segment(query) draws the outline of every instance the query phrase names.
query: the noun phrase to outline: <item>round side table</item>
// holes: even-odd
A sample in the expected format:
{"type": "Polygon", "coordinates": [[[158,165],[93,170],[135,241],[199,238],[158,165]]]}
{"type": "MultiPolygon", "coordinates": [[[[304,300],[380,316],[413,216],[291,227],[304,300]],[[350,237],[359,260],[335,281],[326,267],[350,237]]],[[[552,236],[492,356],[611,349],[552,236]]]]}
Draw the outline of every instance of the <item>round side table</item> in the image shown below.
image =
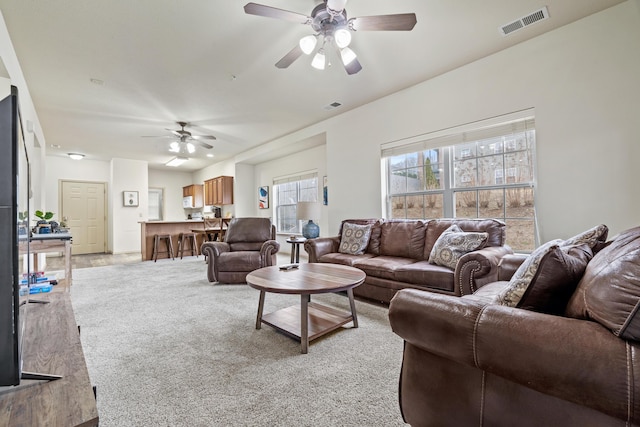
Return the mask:
{"type": "Polygon", "coordinates": [[[293,238],[289,237],[286,241],[292,245],[291,254],[291,263],[299,263],[300,249],[300,245],[305,243],[307,239],[303,237],[299,237],[293,238]]]}

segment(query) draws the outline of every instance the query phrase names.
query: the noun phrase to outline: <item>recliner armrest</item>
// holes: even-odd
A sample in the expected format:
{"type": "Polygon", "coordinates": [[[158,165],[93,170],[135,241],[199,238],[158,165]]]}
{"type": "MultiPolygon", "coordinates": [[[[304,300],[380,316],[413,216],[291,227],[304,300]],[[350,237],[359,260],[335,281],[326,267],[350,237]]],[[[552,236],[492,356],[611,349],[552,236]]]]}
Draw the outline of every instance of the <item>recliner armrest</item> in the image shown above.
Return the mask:
{"type": "Polygon", "coordinates": [[[506,246],[491,246],[467,253],[461,257],[456,265],[454,279],[456,295],[470,295],[482,286],[488,283],[494,282],[498,280],[498,266],[502,258],[507,255],[513,253],[510,247],[506,246]]]}
{"type": "Polygon", "coordinates": [[[220,254],[224,252],[230,252],[230,245],[225,242],[213,242],[207,241],[202,244],[201,248],[201,252],[206,258],[208,266],[207,267],[207,275],[209,282],[217,282],[217,270],[216,272],[217,259],[220,254]]]}
{"type": "Polygon", "coordinates": [[[322,238],[308,239],[304,244],[304,248],[308,255],[308,262],[312,263],[316,263],[320,257],[326,254],[330,253],[337,252],[340,244],[340,236],[333,237],[328,237],[322,238]]]}
{"type": "Polygon", "coordinates": [[[392,330],[409,344],[436,355],[483,370],[537,391],[592,408],[634,424],[640,422],[640,373],[637,368],[640,344],[621,339],[599,324],[591,321],[568,318],[497,305],[484,305],[481,301],[416,290],[405,289],[398,292],[390,302],[389,315],[392,330]]]}
{"type": "Polygon", "coordinates": [[[278,252],[280,248],[280,244],[275,240],[268,240],[263,243],[260,251],[261,263],[264,267],[274,265],[273,258],[274,260],[274,255],[278,252]]]}

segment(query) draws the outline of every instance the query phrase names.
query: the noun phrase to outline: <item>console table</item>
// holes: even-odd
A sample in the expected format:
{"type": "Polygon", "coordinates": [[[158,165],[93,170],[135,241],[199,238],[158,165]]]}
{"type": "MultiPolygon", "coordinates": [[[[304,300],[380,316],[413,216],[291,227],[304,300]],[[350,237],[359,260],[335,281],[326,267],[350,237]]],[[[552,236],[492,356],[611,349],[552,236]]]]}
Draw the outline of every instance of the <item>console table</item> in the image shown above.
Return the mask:
{"type": "Polygon", "coordinates": [[[39,426],[98,426],[99,420],[95,396],[90,381],[80,340],[79,329],[75,321],[69,293],[57,293],[39,294],[38,299],[49,301],[49,304],[31,304],[28,308],[23,351],[24,357],[23,370],[45,374],[59,375],[63,378],[50,381],[23,380],[18,387],[0,387],[0,426],[24,427],[39,426]]]}
{"type": "MultiPolygon", "coordinates": [[[[70,233],[53,233],[49,234],[34,234],[29,239],[29,252],[34,255],[34,262],[32,271],[38,271],[38,253],[62,252],[64,257],[65,273],[65,282],[68,289],[72,284],[71,250],[72,236],[70,233]]],[[[19,247],[20,254],[26,253],[25,241],[21,241],[19,247]]]]}

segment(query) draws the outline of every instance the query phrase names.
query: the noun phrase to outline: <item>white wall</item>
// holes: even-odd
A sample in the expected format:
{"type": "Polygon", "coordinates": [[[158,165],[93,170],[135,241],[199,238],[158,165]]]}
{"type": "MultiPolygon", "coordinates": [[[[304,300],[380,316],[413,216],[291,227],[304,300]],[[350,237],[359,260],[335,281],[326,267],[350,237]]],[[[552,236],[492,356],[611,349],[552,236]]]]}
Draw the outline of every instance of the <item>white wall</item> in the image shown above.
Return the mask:
{"type": "Polygon", "coordinates": [[[148,165],[146,161],[114,158],[110,163],[111,189],[108,197],[110,201],[109,216],[112,220],[111,240],[109,245],[114,254],[141,251],[141,230],[140,221],[146,221],[148,216],[148,165]],[[135,207],[123,206],[123,191],[138,191],[139,197],[139,206],[135,207]]]}
{"type": "MultiPolygon", "coordinates": [[[[569,236],[598,223],[606,223],[613,234],[638,224],[640,201],[635,190],[640,177],[637,123],[640,106],[640,0],[629,1],[392,95],[280,138],[229,161],[219,163],[192,174],[194,184],[216,176],[237,174],[234,194],[243,215],[250,212],[259,185],[268,185],[269,176],[288,174],[274,171],[279,167],[292,170],[287,161],[257,165],[251,174],[251,153],[279,150],[322,133],[326,134],[326,172],[318,172],[329,177],[329,204],[323,211],[321,235],[336,234],[340,221],[348,217],[384,217],[381,200],[380,145],[386,143],[528,108],[535,108],[537,139],[537,170],[538,182],[536,204],[542,241],[569,236]]],[[[0,55],[7,51],[6,35],[0,34],[0,55]]],[[[48,172],[47,176],[57,179],[62,172],[48,172]]],[[[146,179],[138,175],[136,185],[146,184],[146,179]]],[[[139,246],[139,235],[132,240],[139,246]]],[[[310,156],[311,149],[300,157],[310,156]]],[[[114,227],[118,227],[118,219],[114,219],[114,227]]]]}
{"type": "Polygon", "coordinates": [[[536,202],[541,241],[569,236],[601,222],[607,224],[613,234],[638,224],[640,204],[636,189],[640,174],[637,164],[640,154],[637,132],[638,113],[640,109],[640,0],[631,0],[448,73],[285,137],[289,141],[300,140],[320,131],[327,131],[327,174],[329,178],[329,205],[323,234],[336,234],[341,220],[350,217],[383,217],[381,200],[380,144],[431,132],[533,107],[536,113],[538,182],[536,202]]]}
{"type": "MultiPolygon", "coordinates": [[[[326,145],[321,145],[308,150],[274,160],[255,165],[254,172],[255,181],[252,189],[253,201],[255,208],[255,216],[274,218],[273,185],[274,178],[289,176],[304,172],[316,171],[318,174],[318,191],[317,200],[322,202],[322,180],[323,176],[327,175],[327,162],[326,145]],[[268,185],[270,190],[270,209],[258,209],[258,187],[268,185]]],[[[326,236],[330,235],[327,219],[327,206],[322,206],[322,217],[318,224],[320,228],[320,236],[326,236]]],[[[277,239],[281,245],[281,251],[286,252],[290,251],[290,245],[285,241],[289,234],[280,236],[277,239]]],[[[331,200],[331,194],[332,188],[329,186],[329,200],[331,200]]]]}
{"type": "Polygon", "coordinates": [[[151,188],[163,188],[164,206],[163,219],[167,221],[175,221],[187,219],[187,214],[201,210],[184,209],[182,206],[183,196],[183,187],[188,186],[195,183],[202,184],[202,182],[193,181],[191,172],[185,172],[166,170],[149,169],[148,176],[148,186],[151,188]]]}

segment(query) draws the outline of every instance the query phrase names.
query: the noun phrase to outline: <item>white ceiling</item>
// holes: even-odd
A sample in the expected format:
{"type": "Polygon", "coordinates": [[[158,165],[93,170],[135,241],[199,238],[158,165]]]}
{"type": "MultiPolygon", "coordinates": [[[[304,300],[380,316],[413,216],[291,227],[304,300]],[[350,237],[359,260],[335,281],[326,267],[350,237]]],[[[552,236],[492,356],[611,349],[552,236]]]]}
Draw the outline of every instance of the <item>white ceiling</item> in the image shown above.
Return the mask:
{"type": "MultiPolygon", "coordinates": [[[[65,155],[69,152],[84,152],[89,159],[109,160],[114,157],[147,160],[150,168],[159,168],[171,158],[167,128],[179,129],[175,121],[190,121],[193,134],[214,134],[214,159],[207,158],[201,148],[179,170],[195,170],[415,84],[622,2],[622,0],[483,0],[376,0],[349,0],[346,8],[349,17],[415,12],[418,20],[412,32],[356,32],[351,46],[364,69],[356,75],[348,76],[339,62],[322,72],[310,67],[310,57],[303,56],[286,69],[278,69],[273,65],[311,31],[310,26],[245,14],[243,8],[247,1],[211,0],[0,0],[0,6],[45,134],[48,155],[65,155]],[[546,6],[551,17],[503,38],[497,28],[546,6]],[[343,106],[328,111],[324,107],[337,100],[343,106]],[[103,81],[103,85],[92,83],[91,78],[103,81]]],[[[318,0],[265,0],[258,3],[309,15],[318,0]]]]}

